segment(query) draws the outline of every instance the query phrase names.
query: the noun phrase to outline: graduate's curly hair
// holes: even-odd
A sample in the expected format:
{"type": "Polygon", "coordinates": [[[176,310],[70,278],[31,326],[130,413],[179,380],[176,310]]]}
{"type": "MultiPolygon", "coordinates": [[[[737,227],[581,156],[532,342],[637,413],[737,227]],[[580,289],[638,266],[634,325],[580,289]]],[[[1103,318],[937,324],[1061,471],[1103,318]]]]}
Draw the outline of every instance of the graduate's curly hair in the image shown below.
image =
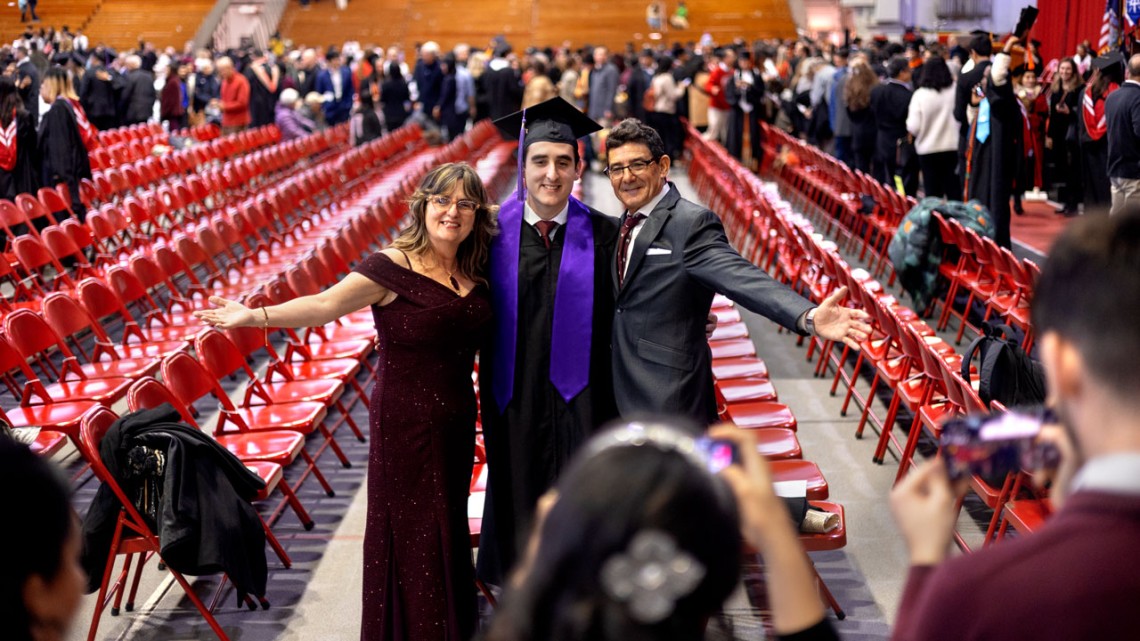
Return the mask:
{"type": "Polygon", "coordinates": [[[481,179],[473,167],[464,162],[444,164],[428,172],[421,181],[416,190],[407,200],[412,221],[392,243],[392,247],[411,253],[422,253],[431,246],[426,221],[428,201],[433,196],[449,194],[460,183],[467,197],[477,203],[473,228],[469,236],[461,242],[457,254],[458,271],[475,282],[486,284],[486,277],[491,239],[498,233],[497,213],[499,206],[492,201],[481,179]]]}

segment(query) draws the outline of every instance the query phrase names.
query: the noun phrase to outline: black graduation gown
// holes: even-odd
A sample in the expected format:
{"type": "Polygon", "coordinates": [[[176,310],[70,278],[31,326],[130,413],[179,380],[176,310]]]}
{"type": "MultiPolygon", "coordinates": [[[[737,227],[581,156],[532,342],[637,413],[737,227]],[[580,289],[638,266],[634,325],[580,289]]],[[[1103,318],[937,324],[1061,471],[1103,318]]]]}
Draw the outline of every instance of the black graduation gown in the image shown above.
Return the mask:
{"type": "Polygon", "coordinates": [[[480,541],[477,574],[485,582],[500,586],[526,544],[535,503],[554,483],[578,447],[601,425],[618,416],[613,395],[610,341],[614,300],[610,272],[617,239],[617,219],[592,210],[595,248],[593,330],[591,342],[590,384],[567,404],[550,381],[550,351],[556,282],[561,262],[564,226],[555,231],[550,250],[546,249],[537,230],[524,222],[520,240],[518,336],[513,396],[505,412],[500,413],[491,394],[494,366],[490,348],[482,350],[480,364],[482,421],[488,461],[489,480],[480,541]]]}
{"type": "Polygon", "coordinates": [[[906,193],[912,195],[917,191],[917,173],[913,163],[903,166],[898,166],[897,158],[899,142],[907,136],[906,123],[912,92],[908,87],[896,82],[887,82],[876,87],[871,92],[870,107],[877,125],[877,132],[875,157],[880,171],[876,178],[891,189],[895,188],[894,176],[898,175],[902,177],[906,193]]]}
{"type": "Polygon", "coordinates": [[[763,104],[765,90],[759,73],[754,72],[754,83],[745,92],[737,88],[736,80],[740,73],[738,70],[727,82],[725,88],[725,97],[731,108],[727,130],[725,146],[729,153],[738,160],[742,159],[744,133],[747,119],[747,129],[750,134],[750,146],[752,158],[758,161],[762,156],[763,135],[760,126],[760,114],[763,104]],[[753,106],[752,111],[746,114],[740,106],[742,97],[753,106]]]}
{"type": "Polygon", "coordinates": [[[982,82],[988,72],[989,68],[992,63],[987,59],[978,64],[968,72],[960,74],[955,89],[954,117],[960,124],[960,134],[958,152],[958,175],[960,183],[964,186],[966,177],[966,157],[971,129],[971,123],[968,116],[968,109],[971,104],[971,97],[975,86],[982,82]]]}
{"type": "MultiPolygon", "coordinates": [[[[38,136],[37,157],[41,166],[41,183],[46,186],[54,186],[60,183],[67,184],[71,195],[72,207],[82,223],[85,219],[86,210],[80,199],[79,185],[82,178],[92,178],[88,152],[83,143],[75,115],[67,101],[63,99],[56,99],[43,117],[38,136]]],[[[55,212],[58,221],[60,212],[55,212]]]]}
{"type": "MultiPolygon", "coordinates": [[[[1023,127],[1022,117],[1013,90],[1011,78],[1002,86],[994,86],[991,78],[986,90],[986,97],[990,104],[990,135],[983,144],[974,139],[970,166],[967,199],[978,199],[989,211],[995,227],[995,241],[1000,247],[1011,248],[1010,225],[1011,208],[1010,204],[1018,163],[1016,141],[1023,127]]],[[[970,134],[975,135],[976,123],[970,134]]]]}
{"type": "Polygon", "coordinates": [[[17,146],[16,157],[16,163],[11,172],[0,168],[0,197],[9,200],[14,200],[15,196],[22,193],[35,193],[41,186],[40,180],[37,174],[37,166],[35,161],[37,144],[37,136],[34,120],[31,114],[25,112],[17,116],[16,142],[17,146]]]}
{"type": "Polygon", "coordinates": [[[488,106],[488,117],[494,120],[516,112],[520,109],[523,91],[520,76],[508,66],[497,70],[489,69],[481,76],[487,94],[488,106]]]}
{"type": "MultiPolygon", "coordinates": [[[[275,123],[275,109],[278,95],[276,91],[272,92],[262,83],[255,73],[252,64],[246,74],[250,89],[250,100],[249,104],[251,121],[251,127],[258,127],[275,123]]],[[[272,78],[272,67],[268,65],[262,65],[268,78],[272,78]]],[[[276,89],[280,90],[280,83],[276,89]]]]}

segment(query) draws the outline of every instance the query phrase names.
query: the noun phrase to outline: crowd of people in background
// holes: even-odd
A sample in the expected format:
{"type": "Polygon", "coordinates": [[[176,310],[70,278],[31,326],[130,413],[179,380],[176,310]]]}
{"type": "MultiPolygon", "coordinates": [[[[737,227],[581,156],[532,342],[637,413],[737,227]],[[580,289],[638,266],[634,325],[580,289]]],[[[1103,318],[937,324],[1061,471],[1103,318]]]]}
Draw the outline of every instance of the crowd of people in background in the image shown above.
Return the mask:
{"type": "MultiPolygon", "coordinates": [[[[276,122],[286,139],[349,121],[354,143],[364,143],[412,119],[444,142],[484,117],[496,118],[560,95],[607,128],[627,116],[651,123],[661,133],[670,156],[680,158],[684,117],[744,163],[759,166],[764,123],[805,139],[849,165],[902,192],[991,204],[990,185],[968,181],[968,157],[977,156],[988,171],[991,146],[1004,159],[1000,191],[1013,197],[1012,211],[1022,213],[1021,194],[1051,195],[1063,216],[1111,205],[1111,177],[1129,181],[1109,152],[1113,121],[1106,112],[1107,98],[1125,83],[1125,62],[1118,56],[1096,56],[1086,41],[1072,55],[1045,63],[1033,39],[1010,50],[1020,63],[993,65],[1004,53],[988,32],[929,41],[912,32],[899,41],[853,39],[846,47],[807,40],[737,40],[717,46],[710,39],[612,51],[602,46],[528,48],[518,52],[501,36],[481,47],[461,44],[447,51],[430,41],[408,50],[349,42],[323,49],[293,44],[274,34],[265,50],[254,46],[228,50],[158,48],[144,41],[134,51],[115,51],[65,27],[33,29],[0,50],[5,75],[14,79],[24,109],[0,112],[0,127],[16,119],[26,138],[33,123],[40,129],[51,104],[38,88],[51,67],[66,70],[75,98],[66,95],[78,125],[103,129],[156,120],[173,129],[214,122],[226,133],[276,122]],[[994,120],[995,138],[988,145],[974,124],[982,102],[994,120]],[[1001,69],[1000,83],[990,69],[1001,69]]],[[[36,169],[13,188],[22,190],[33,176],[46,183],[57,175],[36,169]]],[[[595,160],[600,144],[587,149],[587,160],[595,160]]],[[[0,175],[0,188],[17,181],[0,175]]],[[[79,166],[58,175],[82,172],[79,166]]]]}

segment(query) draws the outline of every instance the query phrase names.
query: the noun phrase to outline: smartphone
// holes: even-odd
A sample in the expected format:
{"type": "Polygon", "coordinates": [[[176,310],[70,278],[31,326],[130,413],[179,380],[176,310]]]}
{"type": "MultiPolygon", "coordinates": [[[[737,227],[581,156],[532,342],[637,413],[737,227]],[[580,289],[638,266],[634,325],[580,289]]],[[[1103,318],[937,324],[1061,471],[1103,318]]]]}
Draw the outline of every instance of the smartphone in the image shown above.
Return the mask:
{"type": "Polygon", "coordinates": [[[1054,468],[1060,464],[1060,454],[1054,444],[1037,442],[1037,437],[1049,416],[1045,411],[1024,412],[1011,411],[998,414],[973,415],[950,421],[943,425],[940,438],[941,449],[950,478],[955,480],[970,475],[976,475],[990,480],[1004,478],[1006,474],[1022,469],[1031,470],[1054,468]]]}
{"type": "Polygon", "coordinates": [[[725,440],[715,439],[708,437],[701,437],[696,439],[697,448],[706,462],[709,472],[715,474],[721,471],[730,465],[741,462],[735,443],[725,440]]]}
{"type": "Polygon", "coordinates": [[[973,87],[973,91],[976,96],[980,97],[984,97],[985,93],[983,88],[980,84],[973,87]]]}

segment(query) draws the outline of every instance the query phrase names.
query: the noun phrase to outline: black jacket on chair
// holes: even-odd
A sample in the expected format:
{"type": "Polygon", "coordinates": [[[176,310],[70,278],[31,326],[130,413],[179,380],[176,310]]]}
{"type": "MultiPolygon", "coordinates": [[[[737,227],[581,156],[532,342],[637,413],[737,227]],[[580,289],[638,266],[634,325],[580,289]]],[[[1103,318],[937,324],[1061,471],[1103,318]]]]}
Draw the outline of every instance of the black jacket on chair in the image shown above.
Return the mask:
{"type": "MultiPolygon", "coordinates": [[[[235,457],[204,432],[180,422],[178,414],[168,403],[151,410],[141,410],[124,416],[113,424],[100,443],[100,457],[128,496],[133,496],[140,483],[130,477],[128,458],[132,450],[140,446],[157,449],[165,454],[165,472],[162,477],[162,498],[152,527],[160,539],[161,557],[172,569],[194,576],[225,572],[241,595],[265,596],[268,570],[265,555],[265,536],[260,519],[249,501],[265,484],[235,457]]],[[[120,506],[111,488],[101,485],[83,522],[83,563],[89,577],[88,591],[99,589],[120,506]]]]}

